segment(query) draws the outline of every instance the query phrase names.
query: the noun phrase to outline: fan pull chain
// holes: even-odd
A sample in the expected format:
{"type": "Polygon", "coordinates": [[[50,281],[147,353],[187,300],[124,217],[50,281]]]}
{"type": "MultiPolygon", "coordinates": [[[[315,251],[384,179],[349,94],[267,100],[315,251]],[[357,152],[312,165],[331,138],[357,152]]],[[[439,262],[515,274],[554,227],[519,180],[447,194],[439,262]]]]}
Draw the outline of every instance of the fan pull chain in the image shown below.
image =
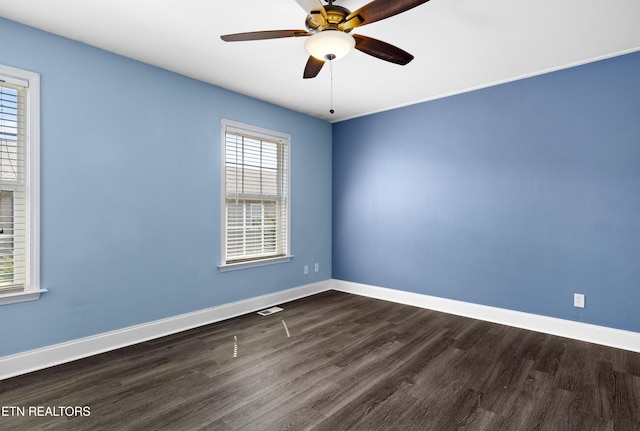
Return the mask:
{"type": "Polygon", "coordinates": [[[333,59],[330,59],[329,64],[330,62],[330,111],[329,109],[330,114],[334,114],[333,103],[333,59]]]}

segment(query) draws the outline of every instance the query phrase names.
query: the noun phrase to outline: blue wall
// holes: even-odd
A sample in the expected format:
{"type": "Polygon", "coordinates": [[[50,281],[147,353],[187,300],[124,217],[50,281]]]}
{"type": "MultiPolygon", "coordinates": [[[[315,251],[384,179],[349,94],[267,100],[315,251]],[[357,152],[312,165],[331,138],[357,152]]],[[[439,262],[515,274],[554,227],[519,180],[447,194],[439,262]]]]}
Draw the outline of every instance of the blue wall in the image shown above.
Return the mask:
{"type": "Polygon", "coordinates": [[[335,124],[333,130],[333,278],[640,332],[640,94],[640,52],[629,55],[335,124]],[[586,293],[586,309],[573,308],[573,292],[586,293]]]}
{"type": "Polygon", "coordinates": [[[0,49],[0,63],[41,73],[41,285],[49,291],[38,301],[0,306],[0,356],[3,356],[323,280],[331,277],[331,124],[234,93],[0,18],[0,40],[5,41],[0,49]],[[292,251],[295,257],[290,263],[222,273],[217,269],[220,259],[220,120],[225,118],[291,134],[292,251]],[[303,275],[303,265],[320,262],[320,272],[303,275]]]}

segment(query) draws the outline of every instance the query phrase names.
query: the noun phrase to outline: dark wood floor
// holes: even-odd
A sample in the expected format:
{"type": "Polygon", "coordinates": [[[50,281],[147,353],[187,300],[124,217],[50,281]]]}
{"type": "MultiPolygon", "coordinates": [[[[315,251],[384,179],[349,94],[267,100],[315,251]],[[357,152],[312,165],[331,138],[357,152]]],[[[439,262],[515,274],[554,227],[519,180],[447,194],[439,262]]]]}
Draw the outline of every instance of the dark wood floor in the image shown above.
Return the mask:
{"type": "Polygon", "coordinates": [[[0,417],[1,430],[158,430],[439,430],[518,430],[640,430],[640,354],[338,292],[332,291],[282,305],[285,311],[264,317],[252,314],[0,382],[0,406],[89,406],[90,416],[61,417],[18,415],[0,417]]]}

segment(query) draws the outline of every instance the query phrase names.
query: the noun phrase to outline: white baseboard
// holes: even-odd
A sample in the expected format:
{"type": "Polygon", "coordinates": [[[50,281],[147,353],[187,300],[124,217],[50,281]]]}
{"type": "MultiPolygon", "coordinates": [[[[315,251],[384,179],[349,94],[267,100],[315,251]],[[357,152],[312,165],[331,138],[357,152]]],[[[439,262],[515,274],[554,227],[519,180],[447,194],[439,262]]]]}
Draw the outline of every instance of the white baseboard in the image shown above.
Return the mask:
{"type": "Polygon", "coordinates": [[[330,289],[414,306],[569,338],[636,352],[640,352],[640,333],[633,332],[577,322],[470,303],[375,286],[343,281],[334,279],[320,282],[181,315],[142,324],[0,358],[0,380],[53,366],[142,342],[224,320],[325,291],[330,289]]]}
{"type": "Polygon", "coordinates": [[[334,290],[400,303],[472,318],[564,337],[636,352],[640,352],[640,333],[616,329],[595,325],[538,315],[459,301],[403,291],[333,279],[330,284],[334,290]]]}
{"type": "Polygon", "coordinates": [[[331,280],[324,281],[227,304],[125,328],[71,341],[0,358],[0,380],[109,351],[227,319],[325,291],[331,289],[331,280]]]}

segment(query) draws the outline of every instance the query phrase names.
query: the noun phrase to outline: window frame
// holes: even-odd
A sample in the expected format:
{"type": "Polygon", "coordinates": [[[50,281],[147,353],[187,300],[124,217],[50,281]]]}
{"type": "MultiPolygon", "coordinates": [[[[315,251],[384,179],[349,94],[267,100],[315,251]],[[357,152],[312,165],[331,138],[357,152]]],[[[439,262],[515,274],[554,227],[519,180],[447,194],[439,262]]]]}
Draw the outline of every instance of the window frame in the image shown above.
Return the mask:
{"type": "Polygon", "coordinates": [[[26,261],[25,288],[20,291],[10,291],[0,294],[0,305],[39,300],[41,293],[48,291],[40,287],[40,74],[0,64],[0,80],[27,88],[25,100],[25,141],[24,145],[26,174],[25,179],[25,186],[27,198],[27,205],[26,220],[27,224],[25,244],[27,248],[26,261]]]}
{"type": "Polygon", "coordinates": [[[220,263],[218,267],[221,272],[288,262],[293,258],[290,246],[291,226],[290,221],[291,199],[290,181],[291,175],[291,138],[289,134],[266,129],[222,118],[221,125],[221,195],[220,199],[221,205],[221,234],[220,263]],[[283,144],[286,149],[285,155],[286,173],[285,181],[286,192],[285,198],[286,202],[285,221],[286,225],[285,236],[284,255],[275,257],[254,258],[250,260],[228,263],[226,262],[227,216],[226,161],[226,135],[228,130],[233,130],[241,134],[283,144]]]}

